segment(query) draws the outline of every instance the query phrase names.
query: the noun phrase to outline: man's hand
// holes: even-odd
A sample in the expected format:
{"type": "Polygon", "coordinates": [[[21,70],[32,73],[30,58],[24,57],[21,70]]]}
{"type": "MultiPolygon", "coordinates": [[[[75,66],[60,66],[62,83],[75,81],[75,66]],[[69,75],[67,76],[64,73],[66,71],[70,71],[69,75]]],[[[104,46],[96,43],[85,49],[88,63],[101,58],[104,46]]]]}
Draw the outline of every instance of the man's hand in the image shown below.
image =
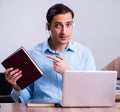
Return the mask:
{"type": "Polygon", "coordinates": [[[5,72],[5,78],[12,86],[13,84],[13,86],[16,90],[20,90],[20,88],[17,84],[16,82],[21,76],[22,78],[22,71],[18,70],[20,69],[15,69],[15,70],[12,68],[8,68],[5,72]]]}
{"type": "Polygon", "coordinates": [[[57,72],[63,75],[63,74],[65,71],[66,70],[71,70],[71,69],[68,65],[66,59],[61,56],[56,56],[56,57],[49,55],[46,56],[51,59],[52,59],[54,64],[53,69],[57,72]]]}

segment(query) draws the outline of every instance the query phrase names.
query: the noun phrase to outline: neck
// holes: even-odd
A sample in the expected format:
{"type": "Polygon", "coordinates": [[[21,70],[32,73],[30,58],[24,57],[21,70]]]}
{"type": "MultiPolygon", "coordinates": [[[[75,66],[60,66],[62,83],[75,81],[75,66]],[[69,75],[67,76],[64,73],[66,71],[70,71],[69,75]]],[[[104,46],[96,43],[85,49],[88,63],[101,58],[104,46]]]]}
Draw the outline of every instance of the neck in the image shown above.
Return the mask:
{"type": "Polygon", "coordinates": [[[67,46],[66,44],[61,45],[63,44],[59,44],[53,41],[54,40],[49,40],[49,44],[51,48],[51,49],[55,50],[56,53],[58,53],[65,49],[67,46]]]}

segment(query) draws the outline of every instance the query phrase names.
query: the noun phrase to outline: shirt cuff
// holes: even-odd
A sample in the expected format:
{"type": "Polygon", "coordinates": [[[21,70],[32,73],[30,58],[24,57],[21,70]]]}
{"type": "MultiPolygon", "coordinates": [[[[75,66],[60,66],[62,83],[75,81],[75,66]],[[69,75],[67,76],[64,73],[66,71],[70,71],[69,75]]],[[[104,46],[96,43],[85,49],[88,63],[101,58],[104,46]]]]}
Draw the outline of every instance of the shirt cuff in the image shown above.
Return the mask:
{"type": "Polygon", "coordinates": [[[12,93],[11,91],[11,96],[15,102],[20,103],[20,99],[19,98],[20,94],[20,90],[18,91],[13,88],[12,93]]]}

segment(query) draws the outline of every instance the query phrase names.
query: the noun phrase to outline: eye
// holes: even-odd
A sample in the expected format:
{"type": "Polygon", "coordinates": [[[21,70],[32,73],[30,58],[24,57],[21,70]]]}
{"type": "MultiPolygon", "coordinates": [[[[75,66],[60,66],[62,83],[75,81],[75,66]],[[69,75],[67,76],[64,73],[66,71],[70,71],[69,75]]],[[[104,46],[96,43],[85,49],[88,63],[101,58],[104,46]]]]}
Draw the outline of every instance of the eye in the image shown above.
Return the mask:
{"type": "Polygon", "coordinates": [[[73,22],[67,22],[66,25],[67,28],[71,27],[73,24],[73,22]]]}
{"type": "Polygon", "coordinates": [[[54,26],[56,28],[61,28],[61,24],[59,23],[55,23],[54,26]]]}

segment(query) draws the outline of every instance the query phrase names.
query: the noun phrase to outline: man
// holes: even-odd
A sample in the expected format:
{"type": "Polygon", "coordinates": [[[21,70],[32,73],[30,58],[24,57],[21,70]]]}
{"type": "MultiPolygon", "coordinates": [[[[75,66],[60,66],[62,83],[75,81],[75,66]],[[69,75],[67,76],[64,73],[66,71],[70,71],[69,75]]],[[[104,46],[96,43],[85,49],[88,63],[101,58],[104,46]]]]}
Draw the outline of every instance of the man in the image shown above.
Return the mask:
{"type": "MultiPolygon", "coordinates": [[[[62,98],[62,76],[65,70],[96,70],[95,65],[95,64],[91,51],[86,47],[78,43],[71,40],[70,40],[74,24],[73,20],[74,16],[73,12],[70,8],[63,4],[55,4],[55,5],[51,7],[48,11],[46,16],[47,22],[47,26],[49,33],[50,31],[50,36],[47,41],[44,42],[37,45],[31,49],[30,48],[29,53],[42,70],[43,72],[43,76],[21,91],[16,82],[18,79],[22,77],[22,71],[17,68],[9,68],[5,71],[5,75],[6,79],[9,83],[13,85],[13,90],[11,94],[12,98],[17,102],[21,101],[22,102],[27,102],[31,99],[35,100],[46,101],[50,102],[54,100],[60,102],[62,98]]],[[[28,74],[31,75],[35,75],[33,74],[28,74]]]]}

